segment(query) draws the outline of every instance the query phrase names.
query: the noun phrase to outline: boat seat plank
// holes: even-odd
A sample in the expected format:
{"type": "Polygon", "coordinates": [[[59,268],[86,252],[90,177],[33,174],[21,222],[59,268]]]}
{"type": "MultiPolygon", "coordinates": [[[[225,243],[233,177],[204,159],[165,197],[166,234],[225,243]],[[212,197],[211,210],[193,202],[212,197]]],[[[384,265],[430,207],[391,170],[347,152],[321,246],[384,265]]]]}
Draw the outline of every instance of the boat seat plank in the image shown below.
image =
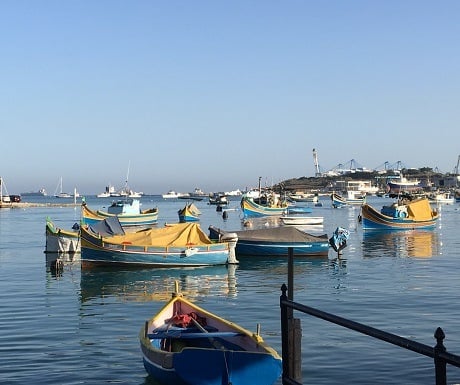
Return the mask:
{"type": "Polygon", "coordinates": [[[169,331],[164,331],[148,334],[148,339],[163,339],[167,338],[176,339],[189,339],[204,338],[227,337],[232,337],[243,336],[243,333],[233,332],[210,332],[206,333],[200,332],[194,332],[190,333],[188,332],[182,333],[176,330],[169,331]]]}

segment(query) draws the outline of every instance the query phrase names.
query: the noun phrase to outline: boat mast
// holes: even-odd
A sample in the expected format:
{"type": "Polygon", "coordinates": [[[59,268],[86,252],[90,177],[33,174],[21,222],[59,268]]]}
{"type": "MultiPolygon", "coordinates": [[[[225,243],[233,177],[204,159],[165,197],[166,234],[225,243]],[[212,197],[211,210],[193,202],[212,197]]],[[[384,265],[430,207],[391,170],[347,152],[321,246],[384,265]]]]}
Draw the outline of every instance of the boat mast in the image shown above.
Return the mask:
{"type": "Polygon", "coordinates": [[[56,197],[63,193],[62,182],[63,180],[62,176],[61,176],[58,182],[58,184],[55,190],[54,196],[56,197]]]}
{"type": "Polygon", "coordinates": [[[125,192],[128,196],[130,192],[129,190],[129,186],[128,184],[129,176],[130,166],[130,162],[129,160],[128,165],[127,174],[125,182],[125,192]]]}

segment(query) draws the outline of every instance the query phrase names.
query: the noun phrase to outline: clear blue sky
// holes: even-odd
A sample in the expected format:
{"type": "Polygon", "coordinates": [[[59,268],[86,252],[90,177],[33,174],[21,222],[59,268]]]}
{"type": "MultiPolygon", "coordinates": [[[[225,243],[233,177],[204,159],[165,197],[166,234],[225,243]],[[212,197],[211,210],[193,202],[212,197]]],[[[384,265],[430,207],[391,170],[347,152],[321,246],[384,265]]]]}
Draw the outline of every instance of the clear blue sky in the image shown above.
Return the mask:
{"type": "Polygon", "coordinates": [[[368,169],[400,161],[407,167],[433,167],[444,173],[453,171],[460,153],[459,136],[460,104],[459,1],[388,0],[382,1],[249,1],[158,1],[152,0],[0,1],[0,171],[10,194],[44,188],[53,193],[62,175],[64,190],[72,191],[74,187],[86,194],[101,192],[109,182],[120,188],[124,183],[130,163],[129,183],[134,190],[160,194],[168,190],[191,191],[197,186],[206,191],[225,191],[257,185],[259,175],[267,182],[314,175],[312,149],[316,147],[322,171],[353,160],[368,169]]]}

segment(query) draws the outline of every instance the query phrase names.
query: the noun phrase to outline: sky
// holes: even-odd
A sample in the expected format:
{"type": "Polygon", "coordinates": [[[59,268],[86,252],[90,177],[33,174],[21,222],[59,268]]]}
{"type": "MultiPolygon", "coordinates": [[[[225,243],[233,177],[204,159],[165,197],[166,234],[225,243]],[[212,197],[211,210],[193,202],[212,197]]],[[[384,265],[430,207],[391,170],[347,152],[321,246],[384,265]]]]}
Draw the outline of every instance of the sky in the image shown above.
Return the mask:
{"type": "Polygon", "coordinates": [[[459,138],[460,98],[459,1],[391,0],[380,1],[236,0],[229,1],[81,0],[0,0],[0,173],[10,195],[45,188],[53,194],[62,176],[64,191],[91,194],[102,192],[109,183],[121,188],[127,180],[133,190],[155,195],[171,190],[186,192],[198,187],[205,191],[227,191],[257,186],[260,176],[266,186],[286,179],[315,176],[312,148],[316,148],[321,172],[354,161],[357,166],[376,169],[399,162],[406,168],[430,167],[444,173],[453,172],[460,152],[459,138]]]}

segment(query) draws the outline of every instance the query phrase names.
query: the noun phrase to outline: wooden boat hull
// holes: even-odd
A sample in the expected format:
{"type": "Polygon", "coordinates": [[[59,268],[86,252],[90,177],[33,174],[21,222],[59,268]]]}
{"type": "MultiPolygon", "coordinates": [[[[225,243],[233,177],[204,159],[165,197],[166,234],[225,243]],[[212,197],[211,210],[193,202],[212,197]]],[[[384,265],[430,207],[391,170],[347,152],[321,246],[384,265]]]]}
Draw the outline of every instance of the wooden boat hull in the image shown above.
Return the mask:
{"type": "MultiPolygon", "coordinates": [[[[431,229],[435,227],[437,222],[438,216],[437,214],[432,214],[430,218],[425,217],[424,219],[417,219],[410,215],[406,217],[393,217],[383,214],[368,204],[364,204],[361,208],[362,224],[363,229],[383,230],[414,229],[431,229]]],[[[429,206],[428,200],[426,203],[429,206]]]]}
{"type": "MultiPolygon", "coordinates": [[[[234,231],[238,238],[235,249],[237,256],[247,255],[248,256],[283,256],[287,257],[289,248],[292,248],[295,256],[327,256],[329,251],[328,237],[326,234],[318,236],[311,235],[290,226],[282,226],[277,228],[239,231],[234,231]]],[[[227,233],[211,225],[209,228],[211,239],[218,239],[227,233]]]]}
{"type": "Polygon", "coordinates": [[[146,322],[140,331],[139,336],[145,370],[155,379],[162,383],[180,385],[220,385],[224,384],[243,385],[269,385],[274,383],[279,377],[281,373],[281,359],[277,352],[266,344],[260,335],[255,334],[235,324],[205,310],[178,295],[174,297],[162,308],[158,314],[146,322]],[[171,325],[171,319],[179,319],[178,315],[185,317],[193,314],[203,325],[195,327],[171,325]]]}
{"type": "Polygon", "coordinates": [[[286,205],[279,207],[271,207],[257,204],[252,199],[247,197],[243,197],[241,201],[241,206],[243,213],[245,217],[251,217],[274,216],[279,216],[283,214],[287,209],[286,205]]]}
{"type": "Polygon", "coordinates": [[[348,205],[361,205],[365,202],[365,198],[345,198],[338,194],[334,193],[331,195],[332,205],[335,208],[339,208],[348,205]]]}
{"type": "Polygon", "coordinates": [[[80,253],[81,250],[80,237],[79,231],[67,230],[61,229],[55,226],[51,219],[47,218],[46,223],[46,227],[45,234],[46,238],[45,253],[80,253]]]}
{"type": "Polygon", "coordinates": [[[192,222],[199,221],[200,219],[201,212],[197,209],[195,205],[191,204],[187,204],[186,206],[178,211],[179,221],[181,223],[188,222],[192,222]]]}
{"type": "Polygon", "coordinates": [[[107,218],[113,217],[115,216],[119,218],[120,223],[123,228],[131,228],[135,229],[144,228],[148,228],[153,226],[157,224],[158,220],[158,209],[156,208],[144,211],[139,214],[121,214],[117,215],[108,213],[100,210],[95,211],[90,209],[86,204],[82,204],[82,211],[81,215],[82,219],[82,223],[88,225],[93,225],[107,218]]]}
{"type": "Polygon", "coordinates": [[[185,267],[222,265],[227,263],[231,248],[227,242],[214,243],[208,239],[209,243],[199,243],[193,244],[186,240],[181,241],[174,244],[161,244],[151,241],[143,240],[148,236],[155,241],[155,234],[162,235],[165,231],[169,232],[186,233],[185,229],[176,226],[198,225],[194,224],[177,224],[168,227],[173,230],[164,230],[167,228],[155,229],[117,236],[102,237],[90,231],[86,225],[81,228],[81,250],[82,267],[103,266],[133,266],[156,267],[185,267]],[[141,237],[140,241],[133,241],[132,235],[141,237]]]}

